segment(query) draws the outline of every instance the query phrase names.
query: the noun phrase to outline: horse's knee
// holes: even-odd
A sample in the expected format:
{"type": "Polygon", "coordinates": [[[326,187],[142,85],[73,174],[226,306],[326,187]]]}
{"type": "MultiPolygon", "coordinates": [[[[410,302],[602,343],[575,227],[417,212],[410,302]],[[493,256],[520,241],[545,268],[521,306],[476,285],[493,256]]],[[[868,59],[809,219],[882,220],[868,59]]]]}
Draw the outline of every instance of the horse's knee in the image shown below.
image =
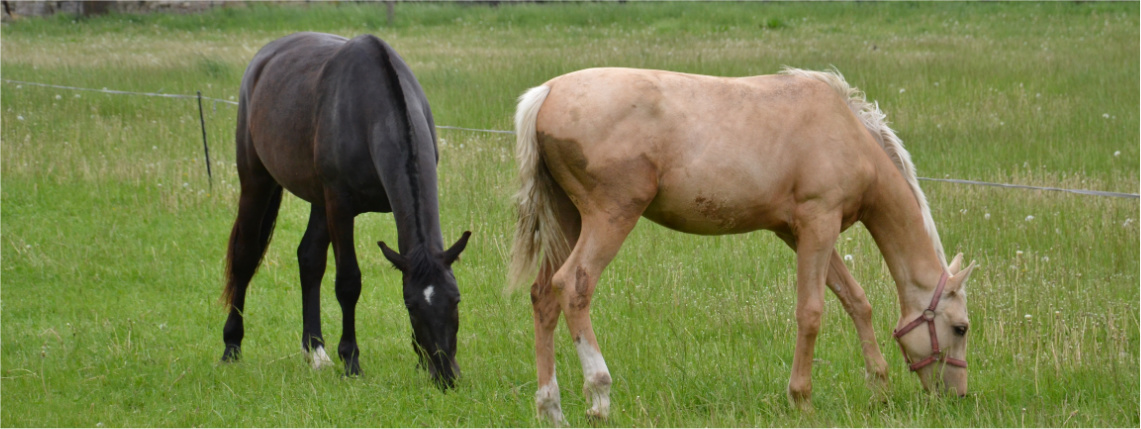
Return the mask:
{"type": "Polygon", "coordinates": [[[810,303],[798,307],[796,311],[796,317],[799,331],[803,334],[814,336],[819,332],[823,313],[823,306],[819,303],[810,303]]]}
{"type": "Polygon", "coordinates": [[[872,317],[873,309],[870,303],[865,299],[858,299],[851,303],[850,310],[852,316],[861,320],[868,320],[872,317]]]}
{"type": "Polygon", "coordinates": [[[361,279],[359,269],[345,269],[343,272],[340,266],[338,270],[335,283],[336,295],[339,303],[350,305],[356,303],[361,292],[361,279]]]}

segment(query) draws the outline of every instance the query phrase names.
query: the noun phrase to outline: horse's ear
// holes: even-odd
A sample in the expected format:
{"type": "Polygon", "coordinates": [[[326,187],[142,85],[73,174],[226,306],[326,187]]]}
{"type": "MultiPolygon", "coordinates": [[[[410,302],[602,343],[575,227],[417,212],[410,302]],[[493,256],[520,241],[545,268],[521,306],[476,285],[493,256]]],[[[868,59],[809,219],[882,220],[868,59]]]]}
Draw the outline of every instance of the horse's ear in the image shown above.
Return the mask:
{"type": "Polygon", "coordinates": [[[950,279],[948,293],[957,292],[964,289],[966,283],[973,270],[979,265],[973,260],[969,266],[953,275],[950,279]]]}
{"type": "Polygon", "coordinates": [[[954,275],[960,271],[963,258],[963,254],[960,252],[954,257],[952,261],[948,266],[948,271],[950,275],[954,275]]]}
{"type": "Polygon", "coordinates": [[[443,253],[443,260],[445,264],[450,265],[457,260],[461,252],[464,250],[471,235],[471,231],[465,231],[457,242],[443,253]]]}
{"type": "Polygon", "coordinates": [[[386,259],[387,259],[392,263],[394,267],[402,271],[406,271],[408,264],[406,259],[396,251],[390,248],[382,241],[378,241],[377,243],[386,259]]]}

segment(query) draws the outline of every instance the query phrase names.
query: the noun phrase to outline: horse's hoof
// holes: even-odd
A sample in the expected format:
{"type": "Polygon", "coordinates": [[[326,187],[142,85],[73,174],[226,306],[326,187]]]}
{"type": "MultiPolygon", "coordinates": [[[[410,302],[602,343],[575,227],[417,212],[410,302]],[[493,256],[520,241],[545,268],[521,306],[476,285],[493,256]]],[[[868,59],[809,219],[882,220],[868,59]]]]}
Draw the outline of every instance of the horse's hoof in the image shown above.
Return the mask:
{"type": "Polygon", "coordinates": [[[358,361],[353,361],[345,364],[345,372],[344,377],[349,378],[355,378],[361,376],[361,370],[358,361]]]}
{"type": "Polygon", "coordinates": [[[538,418],[542,421],[545,421],[557,427],[568,427],[569,425],[560,408],[557,407],[553,408],[548,407],[544,409],[544,407],[540,407],[538,418]]]}
{"type": "Polygon", "coordinates": [[[590,425],[593,426],[604,424],[608,421],[608,415],[598,412],[597,410],[589,409],[586,413],[587,420],[590,425]]]}
{"type": "Polygon", "coordinates": [[[328,356],[323,347],[318,346],[310,351],[303,351],[306,359],[310,365],[314,370],[319,370],[333,365],[332,359],[328,356]]]}
{"type": "Polygon", "coordinates": [[[788,396],[790,405],[794,409],[805,414],[814,414],[814,408],[812,404],[810,396],[806,395],[798,395],[790,392],[788,396]]]}
{"type": "Polygon", "coordinates": [[[221,361],[223,363],[234,363],[239,361],[241,353],[240,346],[234,345],[226,345],[221,361]]]}

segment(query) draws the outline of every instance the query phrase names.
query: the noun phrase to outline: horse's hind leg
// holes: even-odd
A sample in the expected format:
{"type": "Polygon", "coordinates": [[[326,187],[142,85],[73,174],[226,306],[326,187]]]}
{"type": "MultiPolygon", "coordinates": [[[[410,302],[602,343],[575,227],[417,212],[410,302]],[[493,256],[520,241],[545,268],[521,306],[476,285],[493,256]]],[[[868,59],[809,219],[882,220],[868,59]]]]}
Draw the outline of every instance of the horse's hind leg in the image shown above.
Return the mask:
{"type": "Polygon", "coordinates": [[[223,298],[229,305],[229,315],[223,330],[225,349],[222,360],[228,362],[240,359],[241,344],[244,334],[243,314],[245,297],[248,285],[259,265],[271,238],[282,197],[282,188],[266,174],[259,177],[247,177],[242,183],[239,200],[238,215],[231,232],[227,254],[227,283],[223,298]]]}
{"type": "Polygon", "coordinates": [[[866,297],[864,290],[850,274],[837,251],[833,249],[829,264],[829,269],[826,283],[837,297],[852,320],[859,336],[869,385],[877,395],[882,394],[887,386],[887,364],[878,347],[872,322],[872,308],[866,297]]]}
{"type": "Polygon", "coordinates": [[[561,291],[560,305],[564,314],[582,366],[584,381],[583,392],[589,402],[588,417],[603,419],[608,417],[610,402],[609,396],[612,380],[595,335],[589,313],[593,293],[602,272],[613,259],[627,236],[636,224],[645,205],[631,204],[626,207],[595,211],[583,216],[582,229],[578,241],[568,259],[553,277],[552,282],[555,288],[561,291]]]}
{"type": "MultiPolygon", "coordinates": [[[[556,375],[554,348],[554,334],[561,312],[559,291],[552,287],[552,278],[558,267],[552,264],[563,263],[544,260],[531,291],[535,334],[535,346],[538,387],[536,394],[536,405],[540,418],[546,418],[557,424],[567,424],[561,409],[561,401],[556,375]]],[[[581,225],[581,219],[577,210],[561,190],[557,190],[552,200],[563,234],[570,248],[577,242],[581,225]]]]}
{"type": "Polygon", "coordinates": [[[320,290],[322,279],[326,269],[328,248],[330,243],[325,207],[312,205],[308,225],[297,251],[302,291],[302,304],[303,322],[302,347],[307,359],[315,370],[333,364],[325,350],[321,329],[320,290]]]}

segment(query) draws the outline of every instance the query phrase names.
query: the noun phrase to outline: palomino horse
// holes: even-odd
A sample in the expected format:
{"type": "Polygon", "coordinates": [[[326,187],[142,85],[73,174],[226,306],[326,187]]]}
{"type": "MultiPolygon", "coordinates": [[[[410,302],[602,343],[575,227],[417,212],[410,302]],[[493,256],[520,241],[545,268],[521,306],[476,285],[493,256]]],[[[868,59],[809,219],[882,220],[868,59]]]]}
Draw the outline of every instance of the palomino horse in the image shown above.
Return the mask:
{"type": "Polygon", "coordinates": [[[607,417],[611,379],[589,318],[591,298],[601,274],[641,216],[677,231],[704,235],[742,233],[761,229],[772,230],[797,253],[797,339],[788,393],[795,406],[810,408],[812,355],[821,320],[825,284],[836,294],[858,329],[869,380],[877,389],[886,386],[886,363],[877,345],[871,322],[871,308],[861,287],[850,275],[833,246],[839,234],[858,220],[864,223],[883,254],[897,286],[901,312],[897,331],[901,347],[925,388],[934,389],[939,373],[944,386],[961,395],[967,391],[965,364],[967,320],[964,285],[974,265],[961,270],[961,254],[948,266],[924,195],[918,186],[911,159],[879,110],[837,73],[785,69],[781,75],[725,78],[649,70],[598,67],[559,76],[523,94],[516,113],[517,151],[522,187],[518,194],[519,213],[508,288],[520,287],[539,272],[531,288],[534,315],[538,385],[536,402],[541,416],[563,422],[554,364],[552,333],[563,312],[584,371],[584,391],[590,401],[589,416],[607,417]],[[911,331],[916,325],[930,320],[929,329],[911,331]]]}
{"type": "Polygon", "coordinates": [[[329,34],[297,33],[269,43],[256,54],[242,78],[236,131],[237,165],[241,186],[238,214],[230,236],[223,300],[231,309],[222,335],[226,346],[222,361],[235,361],[240,357],[245,293],[271,238],[284,188],[312,205],[308,225],[297,252],[302,290],[303,333],[301,347],[315,369],[332,363],[325,351],[320,319],[320,287],[331,242],[336,262],[335,294],[343,312],[343,330],[338,352],[348,375],[360,374],[354,312],[362,287],[354,246],[354,217],[363,212],[393,212],[397,228],[399,253],[378,242],[386,258],[403,273],[403,295],[413,329],[413,347],[437,383],[449,387],[459,372],[455,360],[460,294],[450,266],[467,244],[468,231],[449,249],[444,250],[438,213],[436,164],[438,160],[434,122],[424,93],[406,64],[389,45],[374,36],[364,35],[351,40],[329,34]]]}

